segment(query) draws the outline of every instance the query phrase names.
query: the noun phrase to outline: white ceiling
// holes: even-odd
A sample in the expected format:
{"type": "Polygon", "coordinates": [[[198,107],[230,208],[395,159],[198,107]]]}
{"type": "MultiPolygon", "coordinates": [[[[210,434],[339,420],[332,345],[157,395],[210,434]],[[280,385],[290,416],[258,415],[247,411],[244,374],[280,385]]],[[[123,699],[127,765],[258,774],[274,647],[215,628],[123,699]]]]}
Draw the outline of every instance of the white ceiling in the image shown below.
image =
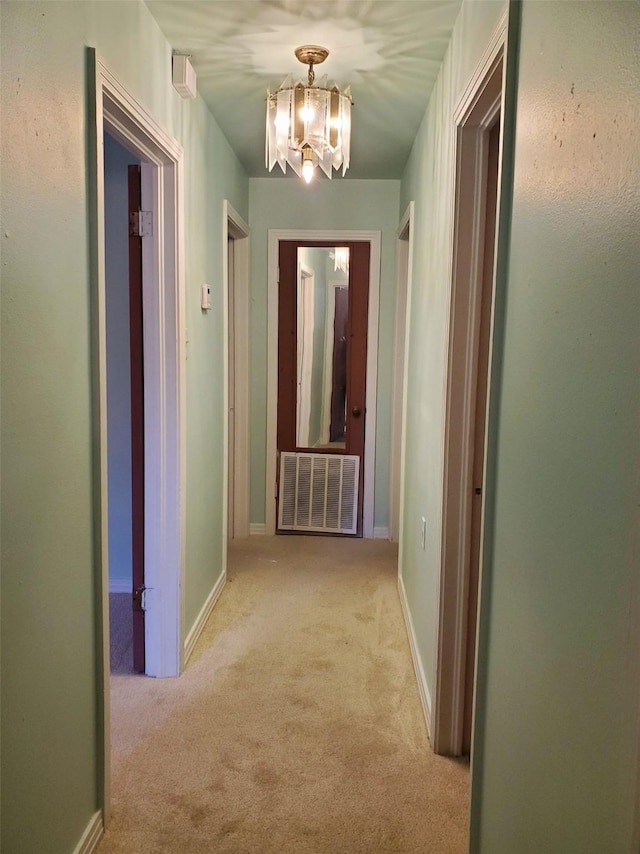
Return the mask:
{"type": "MultiPolygon", "coordinates": [[[[316,69],[317,80],[325,74],[342,88],[351,83],[353,100],[351,162],[347,178],[400,178],[442,60],[461,4],[458,0],[257,0],[145,0],[175,52],[191,55],[197,74],[198,89],[250,177],[268,176],[264,161],[265,98],[267,89],[276,90],[290,71],[306,82],[306,68],[294,57],[294,49],[301,44],[320,44],[330,49],[330,57],[316,69]]],[[[271,175],[282,174],[278,168],[271,175]]]]}

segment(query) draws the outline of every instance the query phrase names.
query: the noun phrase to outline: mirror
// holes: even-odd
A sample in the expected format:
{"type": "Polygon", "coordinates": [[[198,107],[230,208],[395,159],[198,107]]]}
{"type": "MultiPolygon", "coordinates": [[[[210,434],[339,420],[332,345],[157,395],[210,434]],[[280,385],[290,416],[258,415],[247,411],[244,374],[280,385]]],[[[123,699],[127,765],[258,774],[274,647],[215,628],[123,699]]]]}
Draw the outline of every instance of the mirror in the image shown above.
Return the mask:
{"type": "Polygon", "coordinates": [[[346,449],[346,392],[348,325],[349,247],[298,247],[297,260],[297,370],[296,445],[301,448],[325,449],[329,448],[346,449]]]}

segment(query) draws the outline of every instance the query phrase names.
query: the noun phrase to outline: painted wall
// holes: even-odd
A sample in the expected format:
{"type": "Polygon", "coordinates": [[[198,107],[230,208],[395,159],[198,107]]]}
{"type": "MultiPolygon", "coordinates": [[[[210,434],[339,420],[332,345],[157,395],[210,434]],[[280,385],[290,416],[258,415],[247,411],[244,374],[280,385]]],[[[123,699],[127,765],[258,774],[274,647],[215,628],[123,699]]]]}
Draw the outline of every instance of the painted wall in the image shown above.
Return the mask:
{"type": "Polygon", "coordinates": [[[223,424],[221,311],[201,314],[198,291],[203,280],[213,285],[214,306],[222,305],[222,201],[225,197],[245,219],[248,215],[248,180],[201,99],[183,102],[170,85],[171,49],[142,2],[3,2],[1,6],[2,136],[2,566],[2,851],[65,854],[73,850],[99,804],[99,660],[97,641],[92,446],[91,283],[89,277],[90,230],[87,193],[86,46],[93,44],[116,76],[185,150],[186,306],[189,344],[187,366],[186,631],[190,626],[222,569],[222,460],[219,452],[223,424]]]}
{"type": "Polygon", "coordinates": [[[640,647],[640,528],[639,524],[640,324],[639,250],[640,212],[640,68],[638,49],[639,5],[625,2],[524,2],[522,9],[511,236],[497,332],[498,360],[495,365],[489,505],[472,798],[472,850],[481,854],[628,854],[639,851],[638,826],[632,846],[634,808],[638,810],[640,647]]]}
{"type": "Polygon", "coordinates": [[[109,517],[109,580],[114,589],[131,589],[132,579],[131,430],[129,294],[128,180],[128,164],[139,164],[139,160],[109,135],[104,134],[105,265],[107,344],[108,494],[109,517]]]}
{"type": "Polygon", "coordinates": [[[395,234],[399,219],[398,212],[400,185],[398,181],[334,179],[330,180],[319,179],[308,186],[296,178],[256,178],[250,180],[251,267],[251,294],[250,411],[251,493],[250,516],[252,523],[265,523],[267,304],[267,246],[269,229],[315,229],[380,230],[382,234],[381,258],[379,348],[378,363],[378,410],[376,424],[376,449],[374,526],[388,526],[389,484],[390,412],[395,302],[395,234]]]}
{"type": "Polygon", "coordinates": [[[429,692],[433,696],[435,685],[436,611],[441,568],[440,557],[443,448],[444,435],[443,404],[450,291],[453,191],[453,113],[500,20],[505,3],[465,1],[454,29],[452,39],[402,179],[400,211],[404,211],[411,200],[415,201],[412,284],[408,320],[409,345],[407,371],[406,459],[411,462],[404,469],[404,515],[401,525],[400,566],[429,692]],[[421,548],[421,519],[424,515],[427,524],[426,549],[421,548]]]}

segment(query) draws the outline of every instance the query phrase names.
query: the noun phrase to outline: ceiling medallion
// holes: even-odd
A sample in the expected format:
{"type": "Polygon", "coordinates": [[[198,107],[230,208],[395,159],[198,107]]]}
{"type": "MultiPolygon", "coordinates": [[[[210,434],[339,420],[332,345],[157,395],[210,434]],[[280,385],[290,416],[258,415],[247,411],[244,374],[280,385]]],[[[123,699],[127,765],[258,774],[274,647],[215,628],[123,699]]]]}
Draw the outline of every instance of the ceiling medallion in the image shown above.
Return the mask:
{"type": "Polygon", "coordinates": [[[288,163],[298,176],[310,182],[318,165],[330,179],[333,169],[342,169],[343,176],[349,166],[350,154],[351,116],[352,99],[349,86],[342,93],[336,85],[329,87],[325,76],[315,85],[314,66],[323,62],[329,54],[328,49],[314,45],[305,45],[295,49],[295,54],[300,62],[309,66],[307,86],[301,82],[294,84],[290,74],[275,93],[267,92],[266,139],[266,165],[270,172],[277,162],[285,174],[288,163]]]}

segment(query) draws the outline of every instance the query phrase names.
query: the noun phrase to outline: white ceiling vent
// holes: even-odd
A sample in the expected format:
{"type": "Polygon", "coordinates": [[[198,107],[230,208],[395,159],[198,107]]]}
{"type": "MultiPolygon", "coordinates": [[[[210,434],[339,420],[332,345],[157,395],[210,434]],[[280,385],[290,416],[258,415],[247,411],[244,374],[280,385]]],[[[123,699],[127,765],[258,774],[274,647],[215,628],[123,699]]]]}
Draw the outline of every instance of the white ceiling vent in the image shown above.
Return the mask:
{"type": "Polygon", "coordinates": [[[279,530],[288,530],[351,534],[357,534],[359,467],[359,456],[282,452],[280,460],[279,503],[279,530]]]}
{"type": "Polygon", "coordinates": [[[196,72],[192,65],[188,56],[178,55],[172,56],[172,80],[174,88],[178,91],[182,98],[186,98],[196,99],[196,72]]]}

